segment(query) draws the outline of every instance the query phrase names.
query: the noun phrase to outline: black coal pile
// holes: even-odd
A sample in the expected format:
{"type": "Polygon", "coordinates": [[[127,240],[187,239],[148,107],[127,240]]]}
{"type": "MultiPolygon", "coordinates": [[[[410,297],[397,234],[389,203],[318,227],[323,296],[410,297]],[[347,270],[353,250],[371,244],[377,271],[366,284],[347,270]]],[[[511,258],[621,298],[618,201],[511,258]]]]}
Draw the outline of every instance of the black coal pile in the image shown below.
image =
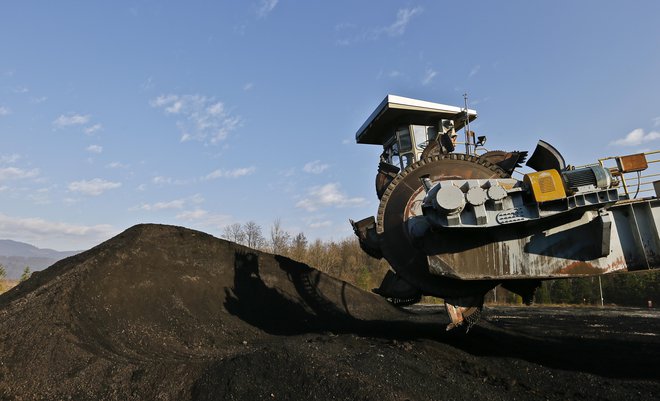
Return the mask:
{"type": "Polygon", "coordinates": [[[465,336],[443,332],[447,319],[437,311],[413,313],[394,308],[379,297],[321,273],[311,267],[280,256],[259,252],[186,228],[158,225],[138,225],[86,252],[60,261],[0,297],[0,400],[64,399],[81,400],[356,400],[503,399],[625,399],[653,399],[660,394],[656,371],[647,372],[660,355],[658,341],[652,337],[646,344],[617,341],[519,335],[508,328],[484,321],[465,336]]]}

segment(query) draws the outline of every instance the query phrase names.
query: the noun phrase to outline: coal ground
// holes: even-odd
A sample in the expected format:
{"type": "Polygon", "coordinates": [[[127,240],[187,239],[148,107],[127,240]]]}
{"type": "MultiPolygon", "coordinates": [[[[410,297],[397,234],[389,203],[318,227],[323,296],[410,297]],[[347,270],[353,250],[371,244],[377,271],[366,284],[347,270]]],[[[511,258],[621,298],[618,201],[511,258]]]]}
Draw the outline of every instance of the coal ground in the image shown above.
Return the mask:
{"type": "Polygon", "coordinates": [[[286,258],[251,250],[197,231],[172,226],[138,225],[86,252],[61,261],[0,296],[0,400],[525,400],[656,400],[660,398],[660,314],[655,309],[502,307],[486,308],[484,318],[466,335],[456,331],[446,333],[447,316],[437,307],[417,306],[404,310],[394,308],[379,297],[322,274],[309,267],[286,258]]]}

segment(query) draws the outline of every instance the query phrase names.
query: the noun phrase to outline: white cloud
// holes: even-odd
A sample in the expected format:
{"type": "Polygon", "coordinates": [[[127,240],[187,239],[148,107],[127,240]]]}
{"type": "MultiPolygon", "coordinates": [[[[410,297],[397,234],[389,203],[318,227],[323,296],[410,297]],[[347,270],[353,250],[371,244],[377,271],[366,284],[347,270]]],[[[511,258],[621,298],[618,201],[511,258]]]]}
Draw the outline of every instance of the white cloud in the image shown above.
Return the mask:
{"type": "Polygon", "coordinates": [[[476,65],[475,68],[474,66],[470,72],[468,77],[470,78],[474,76],[478,73],[480,69],[480,65],[476,65]]]}
{"type": "Polygon", "coordinates": [[[201,178],[203,181],[221,178],[237,178],[253,174],[257,169],[253,166],[250,167],[233,169],[234,170],[223,170],[219,169],[212,172],[201,178]]]}
{"type": "Polygon", "coordinates": [[[50,188],[41,188],[28,195],[28,199],[31,200],[34,204],[41,205],[51,204],[50,195],[49,197],[50,192],[50,188]]]}
{"type": "Polygon", "coordinates": [[[161,176],[157,176],[153,178],[152,179],[152,183],[159,185],[184,185],[189,184],[195,180],[186,180],[176,179],[169,177],[161,176]]]}
{"type": "Polygon", "coordinates": [[[185,200],[179,199],[180,200],[176,200],[168,202],[157,202],[152,205],[150,210],[154,210],[175,209],[180,209],[184,206],[185,202],[185,200]]]}
{"type": "Polygon", "coordinates": [[[143,204],[135,208],[131,209],[132,210],[156,211],[171,209],[182,209],[185,205],[185,199],[179,199],[167,202],[158,202],[151,204],[143,204]]]}
{"type": "Polygon", "coordinates": [[[129,209],[131,211],[141,210],[150,212],[152,211],[167,210],[178,209],[182,209],[189,205],[194,205],[199,204],[204,202],[204,197],[199,194],[195,194],[195,195],[184,198],[167,201],[151,203],[144,203],[139,206],[136,206],[129,209]]]}
{"type": "Polygon", "coordinates": [[[154,107],[163,109],[166,114],[174,115],[181,118],[175,123],[181,132],[181,143],[193,140],[215,143],[222,141],[233,131],[241,125],[241,118],[233,115],[227,111],[223,103],[202,95],[181,95],[169,94],[159,96],[149,102],[154,107]]]}
{"type": "Polygon", "coordinates": [[[79,192],[86,195],[97,196],[108,190],[115,189],[121,187],[121,183],[117,182],[113,182],[98,178],[95,178],[91,180],[84,180],[72,182],[68,184],[68,189],[73,192],[79,192]]]}
{"type": "Polygon", "coordinates": [[[475,106],[485,102],[489,101],[490,97],[484,97],[482,98],[481,98],[470,100],[470,104],[471,106],[475,106]]]}
{"type": "Polygon", "coordinates": [[[260,18],[264,18],[270,14],[276,6],[278,4],[278,0],[260,0],[259,4],[257,8],[257,16],[260,18]]]}
{"type": "Polygon", "coordinates": [[[200,204],[204,202],[204,198],[199,194],[195,194],[195,195],[185,198],[178,199],[170,201],[166,201],[156,202],[152,204],[148,204],[144,203],[137,207],[131,208],[132,211],[137,210],[152,211],[156,211],[174,209],[182,209],[188,205],[200,204]]]}
{"type": "Polygon", "coordinates": [[[235,130],[239,127],[241,123],[241,119],[235,116],[223,118],[221,126],[218,127],[210,126],[216,130],[210,134],[211,143],[216,143],[226,139],[229,133],[235,130]]]}
{"type": "Polygon", "coordinates": [[[637,128],[629,133],[623,138],[610,142],[610,145],[629,146],[637,146],[642,144],[660,139],[660,132],[652,131],[646,134],[643,129],[637,128]]]}
{"type": "Polygon", "coordinates": [[[90,135],[102,129],[102,125],[97,123],[84,129],[85,134],[90,135]]]}
{"type": "Polygon", "coordinates": [[[12,113],[11,112],[7,107],[1,106],[0,106],[0,116],[6,116],[12,113]]]}
{"type": "Polygon", "coordinates": [[[145,91],[148,90],[152,89],[154,85],[153,80],[154,80],[152,76],[149,76],[140,86],[141,90],[145,91]]]}
{"type": "Polygon", "coordinates": [[[27,170],[19,168],[13,167],[7,167],[5,168],[0,168],[0,180],[12,180],[33,178],[39,176],[39,170],[37,169],[27,170]]]}
{"type": "Polygon", "coordinates": [[[57,119],[53,121],[53,125],[58,128],[63,128],[69,126],[83,125],[88,123],[90,120],[90,115],[85,115],[70,113],[66,115],[60,115],[57,119]]]}
{"type": "Polygon", "coordinates": [[[280,175],[284,177],[291,177],[295,175],[296,171],[296,169],[294,168],[286,168],[288,169],[278,171],[278,175],[280,175]]]}
{"type": "Polygon", "coordinates": [[[188,210],[182,212],[176,215],[177,219],[185,221],[190,224],[194,224],[199,227],[209,227],[217,229],[220,229],[231,223],[232,219],[230,215],[211,213],[206,210],[197,207],[196,209],[188,210]]]}
{"type": "MultiPolygon", "coordinates": [[[[421,7],[416,7],[412,8],[404,8],[398,10],[395,21],[391,24],[387,26],[366,30],[356,34],[351,37],[337,40],[336,43],[343,46],[361,42],[378,40],[384,35],[388,35],[392,37],[401,36],[404,34],[412,18],[416,15],[420,14],[423,10],[421,7]]],[[[335,25],[335,31],[349,31],[359,29],[360,25],[345,23],[335,25]]]]}
{"type": "Polygon", "coordinates": [[[658,117],[656,117],[652,119],[654,123],[654,125],[655,127],[660,126],[660,116],[658,117]]]}
{"type": "Polygon", "coordinates": [[[332,226],[333,223],[331,221],[327,220],[322,220],[324,221],[318,221],[310,223],[309,226],[311,228],[323,228],[332,226]]]}
{"type": "Polygon", "coordinates": [[[99,154],[102,153],[103,149],[103,147],[98,145],[91,145],[87,147],[86,150],[91,153],[95,153],[99,154]]]}
{"type": "Polygon", "coordinates": [[[319,174],[329,168],[329,164],[324,164],[319,160],[315,160],[315,161],[307,163],[304,165],[303,170],[305,172],[313,174],[319,174]]]}
{"type": "Polygon", "coordinates": [[[192,196],[188,198],[187,197],[187,201],[194,204],[199,204],[204,202],[205,200],[201,194],[196,194],[192,196]]]}
{"type": "Polygon", "coordinates": [[[157,176],[153,178],[152,181],[155,184],[168,184],[172,183],[172,179],[169,177],[157,176]]]}
{"type": "Polygon", "coordinates": [[[13,239],[28,242],[35,245],[42,246],[56,238],[60,249],[74,250],[83,248],[82,244],[87,247],[107,239],[114,235],[116,231],[112,226],[103,224],[89,226],[50,221],[39,218],[21,218],[8,216],[0,213],[0,237],[13,239]]]}
{"type": "Polygon", "coordinates": [[[20,155],[16,154],[11,154],[9,155],[0,155],[0,163],[7,164],[12,164],[18,161],[21,157],[20,155]]]}
{"type": "Polygon", "coordinates": [[[249,91],[253,89],[254,87],[254,83],[250,82],[248,82],[243,86],[243,90],[245,91],[249,91]]]}
{"type": "Polygon", "coordinates": [[[44,102],[48,99],[47,98],[46,96],[42,96],[38,97],[34,97],[30,99],[31,102],[37,104],[39,104],[44,102]]]}
{"type": "Polygon", "coordinates": [[[337,24],[334,26],[335,31],[343,31],[348,29],[352,29],[356,27],[356,24],[347,22],[341,22],[337,24]]]}
{"type": "Polygon", "coordinates": [[[420,7],[416,7],[412,8],[407,8],[398,10],[396,19],[394,23],[383,29],[391,36],[399,36],[404,34],[407,27],[410,22],[411,18],[416,15],[421,13],[423,9],[420,7]]]}
{"type": "Polygon", "coordinates": [[[219,102],[217,102],[207,107],[207,113],[211,116],[219,116],[223,114],[224,114],[224,107],[223,103],[219,102]]]}
{"type": "Polygon", "coordinates": [[[427,85],[431,83],[434,78],[437,74],[437,71],[434,70],[430,68],[427,68],[423,77],[422,82],[423,85],[427,85]]]}
{"type": "MultiPolygon", "coordinates": [[[[85,115],[74,113],[70,113],[65,115],[63,114],[56,119],[52,122],[53,126],[57,129],[68,127],[79,126],[84,126],[90,123],[91,117],[90,115],[85,115]]],[[[85,134],[90,135],[102,129],[102,125],[97,123],[92,125],[84,127],[83,130],[85,134]]]]}
{"type": "Polygon", "coordinates": [[[105,166],[108,168],[115,169],[124,169],[129,167],[129,166],[119,162],[113,162],[109,163],[105,166]]]}
{"type": "Polygon", "coordinates": [[[178,114],[182,111],[183,107],[183,102],[179,100],[176,100],[164,109],[168,113],[174,114],[178,114]]]}
{"type": "Polygon", "coordinates": [[[29,92],[29,88],[21,86],[20,86],[13,89],[13,92],[19,94],[23,94],[29,92]]]}
{"type": "Polygon", "coordinates": [[[171,94],[169,95],[161,95],[151,101],[150,103],[152,107],[163,107],[168,105],[169,104],[176,102],[178,96],[171,94]]]}
{"type": "Polygon", "coordinates": [[[322,186],[316,186],[309,189],[307,197],[297,202],[296,207],[304,209],[308,211],[315,211],[323,207],[342,207],[359,206],[365,204],[366,200],[358,197],[352,198],[341,192],[338,183],[329,183],[322,186]]]}
{"type": "Polygon", "coordinates": [[[200,209],[195,209],[193,210],[183,211],[183,212],[176,215],[177,219],[189,221],[202,219],[208,216],[208,212],[206,210],[200,209]]]}

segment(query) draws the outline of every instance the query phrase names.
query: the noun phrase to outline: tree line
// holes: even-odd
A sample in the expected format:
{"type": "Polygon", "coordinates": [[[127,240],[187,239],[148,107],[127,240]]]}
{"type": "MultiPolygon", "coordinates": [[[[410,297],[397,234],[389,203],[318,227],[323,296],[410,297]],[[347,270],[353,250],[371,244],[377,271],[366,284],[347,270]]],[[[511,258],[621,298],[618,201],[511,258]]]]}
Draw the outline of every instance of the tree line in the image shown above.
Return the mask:
{"type": "MultiPolygon", "coordinates": [[[[645,307],[658,307],[660,303],[660,270],[643,270],[645,271],[615,273],[599,276],[545,280],[536,291],[534,297],[534,304],[606,305],[645,307]]],[[[523,304],[522,297],[498,286],[494,291],[487,294],[486,303],[523,304]]]]}
{"type": "Polygon", "coordinates": [[[280,219],[276,219],[265,236],[260,225],[252,221],[243,224],[237,223],[225,227],[222,237],[227,240],[252,248],[288,257],[292,259],[306,264],[322,272],[366,290],[378,287],[389,266],[384,260],[377,260],[369,256],[362,251],[356,238],[347,238],[337,241],[316,239],[310,242],[302,231],[293,235],[283,228],[280,219]]]}
{"type": "Polygon", "coordinates": [[[605,304],[614,304],[624,306],[648,306],[649,301],[656,307],[660,301],[660,270],[646,270],[642,271],[604,275],[599,277],[592,277],[546,281],[538,291],[535,298],[538,303],[601,305],[601,300],[605,304]]]}

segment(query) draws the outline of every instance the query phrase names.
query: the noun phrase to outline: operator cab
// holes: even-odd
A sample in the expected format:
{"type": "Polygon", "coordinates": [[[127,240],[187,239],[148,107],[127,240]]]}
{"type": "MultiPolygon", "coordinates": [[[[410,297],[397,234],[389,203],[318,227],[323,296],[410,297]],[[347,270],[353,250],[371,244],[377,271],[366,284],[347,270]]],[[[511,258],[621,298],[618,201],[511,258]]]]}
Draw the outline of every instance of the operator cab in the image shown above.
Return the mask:
{"type": "MultiPolygon", "coordinates": [[[[414,162],[420,160],[423,152],[431,142],[436,140],[438,135],[438,126],[417,125],[400,126],[396,129],[394,134],[383,146],[384,150],[381,156],[381,160],[403,169],[414,162]]],[[[455,144],[456,135],[452,128],[451,137],[455,144]]],[[[448,122],[453,129],[453,122],[450,120],[442,120],[448,122]]]]}
{"type": "MultiPolygon", "coordinates": [[[[456,143],[456,131],[462,129],[468,120],[473,121],[477,116],[476,111],[462,108],[392,95],[388,95],[370,116],[355,135],[357,143],[382,145],[384,150],[381,156],[381,161],[396,167],[402,170],[412,163],[421,159],[426,147],[438,145],[446,147],[451,153],[456,143]]],[[[470,152],[469,143],[465,152],[470,152]]]]}

